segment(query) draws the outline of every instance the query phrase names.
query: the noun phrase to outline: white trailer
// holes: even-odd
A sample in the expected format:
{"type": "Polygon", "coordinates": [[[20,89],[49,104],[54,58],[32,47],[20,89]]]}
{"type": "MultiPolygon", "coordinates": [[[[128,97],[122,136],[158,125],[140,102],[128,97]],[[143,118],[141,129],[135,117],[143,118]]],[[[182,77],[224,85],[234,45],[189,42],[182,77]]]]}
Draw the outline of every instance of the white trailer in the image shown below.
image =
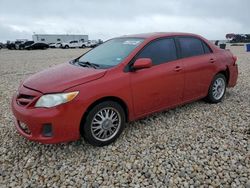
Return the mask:
{"type": "Polygon", "coordinates": [[[70,41],[74,40],[79,41],[88,41],[88,35],[82,35],[62,34],[36,34],[32,35],[33,42],[41,42],[49,44],[50,43],[61,43],[70,41]]]}

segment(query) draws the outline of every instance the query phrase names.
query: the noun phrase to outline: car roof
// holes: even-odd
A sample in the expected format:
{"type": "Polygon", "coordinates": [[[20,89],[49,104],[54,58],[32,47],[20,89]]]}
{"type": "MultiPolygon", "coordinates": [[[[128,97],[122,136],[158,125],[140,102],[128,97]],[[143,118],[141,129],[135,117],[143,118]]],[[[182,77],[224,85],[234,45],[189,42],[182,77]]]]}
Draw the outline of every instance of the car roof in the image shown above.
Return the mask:
{"type": "Polygon", "coordinates": [[[200,39],[208,44],[210,48],[212,48],[213,51],[217,51],[220,49],[215,46],[215,45],[205,38],[199,35],[191,33],[177,32],[155,32],[151,33],[146,33],[138,34],[126,35],[116,38],[142,38],[148,41],[150,41],[154,40],[158,38],[176,36],[184,36],[195,37],[200,39]]]}
{"type": "Polygon", "coordinates": [[[200,38],[201,36],[194,34],[190,33],[176,32],[155,32],[151,33],[145,33],[139,34],[125,35],[117,38],[141,38],[150,39],[163,37],[174,36],[191,36],[198,37],[200,38]]]}

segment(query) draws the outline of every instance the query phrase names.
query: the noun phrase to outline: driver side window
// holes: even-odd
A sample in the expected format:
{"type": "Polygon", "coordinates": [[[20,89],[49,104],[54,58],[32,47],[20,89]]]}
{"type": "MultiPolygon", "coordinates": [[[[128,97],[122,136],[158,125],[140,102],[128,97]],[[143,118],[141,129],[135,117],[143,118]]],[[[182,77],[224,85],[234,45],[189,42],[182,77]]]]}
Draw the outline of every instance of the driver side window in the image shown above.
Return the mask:
{"type": "Polygon", "coordinates": [[[148,58],[152,59],[153,64],[156,65],[164,63],[171,61],[178,59],[177,58],[176,48],[174,39],[170,38],[163,38],[165,39],[160,39],[152,42],[147,45],[139,54],[136,59],[143,58],[148,58]]]}

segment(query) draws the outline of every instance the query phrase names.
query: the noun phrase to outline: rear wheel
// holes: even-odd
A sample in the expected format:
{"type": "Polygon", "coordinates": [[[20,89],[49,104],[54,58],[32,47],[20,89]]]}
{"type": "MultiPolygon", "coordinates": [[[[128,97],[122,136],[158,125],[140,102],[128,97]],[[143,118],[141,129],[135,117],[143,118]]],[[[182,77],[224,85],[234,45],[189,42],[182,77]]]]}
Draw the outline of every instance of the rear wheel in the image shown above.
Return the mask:
{"type": "Polygon", "coordinates": [[[222,74],[220,73],[216,75],[213,80],[210,86],[208,94],[206,98],[206,102],[207,101],[211,103],[217,103],[221,101],[224,96],[224,95],[226,91],[226,77],[222,74]]]}
{"type": "Polygon", "coordinates": [[[67,45],[64,47],[67,49],[70,47],[67,45]]]}
{"type": "Polygon", "coordinates": [[[124,128],[125,122],[125,114],[123,108],[118,103],[111,101],[106,101],[97,105],[90,110],[86,117],[85,122],[82,126],[82,130],[84,139],[89,143],[92,145],[97,146],[104,146],[109,144],[115,141],[119,136],[124,128]]]}

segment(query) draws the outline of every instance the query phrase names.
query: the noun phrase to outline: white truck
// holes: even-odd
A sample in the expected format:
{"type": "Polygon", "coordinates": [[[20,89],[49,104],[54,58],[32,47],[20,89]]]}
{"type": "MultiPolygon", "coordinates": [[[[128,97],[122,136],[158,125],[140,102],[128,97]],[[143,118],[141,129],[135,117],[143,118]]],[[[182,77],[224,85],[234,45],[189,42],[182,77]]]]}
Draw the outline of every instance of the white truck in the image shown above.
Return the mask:
{"type": "Polygon", "coordinates": [[[78,48],[85,47],[84,42],[80,40],[81,41],[73,40],[71,41],[62,43],[61,46],[61,48],[67,48],[65,49],[70,48],[78,48]]]}
{"type": "Polygon", "coordinates": [[[99,42],[96,40],[89,40],[83,43],[84,46],[82,47],[91,47],[89,48],[94,47],[95,47],[99,45],[99,42]]]}

